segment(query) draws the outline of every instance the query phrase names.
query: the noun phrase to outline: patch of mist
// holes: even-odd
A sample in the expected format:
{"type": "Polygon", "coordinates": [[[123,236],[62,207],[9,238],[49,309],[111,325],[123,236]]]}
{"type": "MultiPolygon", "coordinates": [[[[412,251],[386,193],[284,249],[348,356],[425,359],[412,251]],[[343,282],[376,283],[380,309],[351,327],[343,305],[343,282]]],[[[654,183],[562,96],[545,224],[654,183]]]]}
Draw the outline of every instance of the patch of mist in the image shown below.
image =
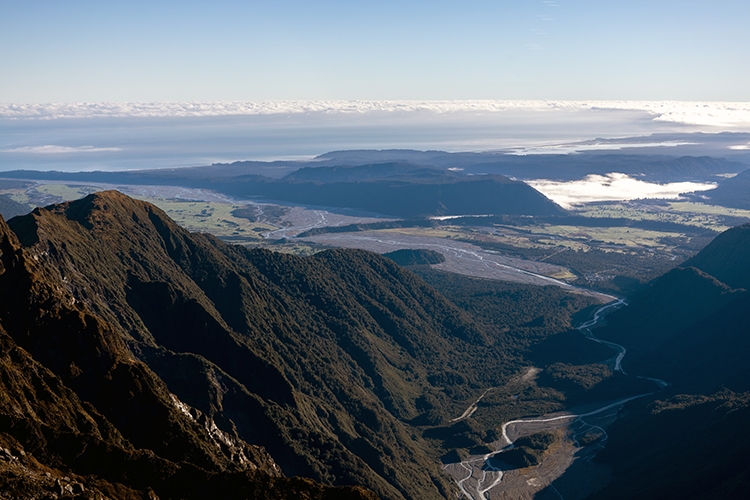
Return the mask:
{"type": "Polygon", "coordinates": [[[581,180],[563,182],[543,179],[525,181],[531,186],[539,191],[549,198],[565,208],[570,208],[577,204],[604,201],[623,201],[639,199],[678,199],[681,194],[714,189],[718,185],[714,183],[680,182],[661,184],[647,182],[633,178],[626,174],[613,172],[605,175],[590,175],[581,180]]]}

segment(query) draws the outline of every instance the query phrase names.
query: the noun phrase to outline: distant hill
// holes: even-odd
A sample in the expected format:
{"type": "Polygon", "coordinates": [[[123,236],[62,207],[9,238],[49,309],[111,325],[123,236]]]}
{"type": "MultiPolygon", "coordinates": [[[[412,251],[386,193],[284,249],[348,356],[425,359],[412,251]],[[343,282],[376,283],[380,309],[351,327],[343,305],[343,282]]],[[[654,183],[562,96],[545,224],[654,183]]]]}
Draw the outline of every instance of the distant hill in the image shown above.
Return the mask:
{"type": "MultiPolygon", "coordinates": [[[[134,184],[175,185],[194,187],[220,186],[225,183],[281,180],[294,181],[351,182],[390,178],[399,173],[408,174],[415,170],[436,170],[447,175],[501,175],[518,179],[542,179],[575,180],[592,174],[623,173],[651,182],[698,181],[723,181],[722,174],[744,172],[748,167],[747,163],[712,156],[648,154],[635,154],[623,152],[598,152],[574,154],[540,154],[516,155],[505,152],[451,153],[439,151],[391,150],[354,150],[329,152],[312,160],[288,161],[241,161],[204,166],[115,172],[65,172],[15,171],[3,172],[1,177],[9,179],[28,179],[61,180],[134,184]]],[[[725,190],[730,191],[731,181],[725,190]]],[[[739,183],[743,177],[733,181],[739,183]]],[[[742,194],[736,189],[737,197],[742,194]]],[[[663,140],[676,140],[672,137],[663,140]]]]}
{"type": "Polygon", "coordinates": [[[703,193],[702,194],[709,199],[711,203],[722,206],[743,209],[750,209],[750,170],[745,170],[734,177],[722,180],[717,188],[703,193]]]}
{"type": "Polygon", "coordinates": [[[392,260],[401,266],[438,264],[445,261],[445,257],[440,253],[432,250],[424,249],[403,249],[383,254],[383,256],[392,260]]]}
{"type": "Polygon", "coordinates": [[[235,183],[216,185],[218,190],[235,196],[262,195],[274,199],[321,206],[353,208],[382,214],[409,217],[433,215],[513,214],[522,215],[564,215],[566,211],[527,184],[500,176],[457,177],[445,175],[433,175],[430,171],[427,176],[351,182],[300,182],[288,181],[235,183]]]}
{"type": "Polygon", "coordinates": [[[18,215],[24,215],[30,212],[32,208],[27,205],[17,202],[6,195],[0,195],[0,215],[7,220],[18,215]]]}
{"type": "MultiPolygon", "coordinates": [[[[513,179],[546,179],[575,180],[593,174],[620,172],[653,182],[720,180],[718,174],[737,173],[747,169],[747,165],[721,158],[682,156],[614,154],[538,155],[515,155],[495,152],[481,153],[451,153],[435,151],[384,150],[380,151],[342,151],[325,154],[311,161],[241,162],[198,167],[119,172],[80,172],[76,173],[19,171],[2,173],[4,177],[19,179],[35,179],[122,184],[171,185],[214,190],[236,197],[262,197],[266,199],[327,207],[348,208],[405,218],[441,215],[510,215],[561,216],[567,212],[527,184],[513,179]]],[[[725,182],[710,194],[715,202],[738,206],[748,190],[744,188],[745,174],[725,182]]]]}
{"type": "Polygon", "coordinates": [[[579,179],[591,174],[603,175],[612,172],[624,173],[651,182],[662,182],[718,180],[717,174],[741,172],[747,168],[746,164],[713,157],[676,157],[651,155],[603,154],[583,154],[579,155],[530,155],[523,157],[508,156],[494,159],[490,162],[465,168],[466,173],[495,173],[523,179],[532,179],[541,178],[563,180],[572,180],[579,179]]]}
{"type": "MultiPolygon", "coordinates": [[[[406,162],[416,165],[443,169],[458,168],[465,173],[484,174],[499,174],[524,179],[536,179],[540,178],[566,180],[580,179],[590,174],[602,174],[617,172],[633,175],[645,180],[657,182],[667,182],[691,180],[717,180],[716,174],[735,173],[748,169],[746,163],[708,156],[701,156],[653,154],[633,154],[622,151],[607,153],[602,151],[569,155],[565,154],[517,155],[500,152],[466,153],[462,152],[450,153],[438,151],[388,150],[371,151],[359,150],[330,152],[315,159],[322,164],[355,166],[371,163],[406,162]]],[[[673,136],[663,140],[676,140],[673,136]]]]}
{"type": "Polygon", "coordinates": [[[416,182],[429,182],[436,179],[440,181],[449,178],[458,176],[447,171],[434,168],[428,168],[405,162],[386,162],[382,163],[368,164],[357,166],[304,167],[285,176],[283,180],[289,182],[318,182],[322,183],[337,182],[357,182],[388,179],[396,179],[405,180],[412,179],[416,182]]]}
{"type": "MultiPolygon", "coordinates": [[[[429,215],[494,214],[561,215],[565,213],[561,208],[536,191],[524,184],[501,176],[489,176],[469,177],[448,171],[396,162],[356,166],[306,167],[288,175],[278,182],[266,184],[261,188],[265,195],[285,200],[327,206],[357,208],[380,213],[409,217],[429,215]]],[[[259,189],[254,187],[239,185],[233,188],[239,192],[244,189],[259,189]]]]}
{"type": "Polygon", "coordinates": [[[692,266],[701,270],[732,287],[750,290],[750,224],[745,224],[733,228],[724,232],[719,235],[699,253],[684,263],[683,266],[692,266]]]}
{"type": "Polygon", "coordinates": [[[268,199],[330,207],[351,208],[400,217],[411,217],[435,215],[511,214],[516,215],[562,215],[566,213],[562,208],[525,183],[499,175],[466,176],[432,168],[425,168],[403,163],[390,163],[350,167],[328,167],[304,168],[281,179],[275,179],[253,174],[226,176],[218,166],[214,176],[208,169],[175,169],[133,172],[82,172],[73,174],[56,172],[8,172],[7,176],[24,178],[138,184],[177,185],[214,190],[237,197],[262,196],[268,199]]]}

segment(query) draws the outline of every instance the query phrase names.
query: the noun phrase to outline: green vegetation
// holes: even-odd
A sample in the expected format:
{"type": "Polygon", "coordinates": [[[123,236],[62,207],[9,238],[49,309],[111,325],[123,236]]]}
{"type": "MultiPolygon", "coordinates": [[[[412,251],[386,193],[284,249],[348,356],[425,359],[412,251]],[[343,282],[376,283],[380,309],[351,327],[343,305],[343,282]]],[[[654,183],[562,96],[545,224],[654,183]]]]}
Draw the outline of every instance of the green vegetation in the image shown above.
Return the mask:
{"type": "Polygon", "coordinates": [[[575,213],[581,216],[596,219],[624,219],[643,222],[647,221],[665,224],[673,224],[707,229],[713,231],[723,231],[730,227],[747,221],[750,217],[750,210],[741,210],[696,202],[676,201],[665,201],[661,202],[644,200],[645,201],[593,203],[576,208],[575,213]]]}
{"type": "Polygon", "coordinates": [[[138,196],[137,198],[154,204],[167,213],[176,223],[190,231],[210,233],[220,238],[237,243],[259,243],[262,239],[262,233],[276,229],[273,225],[252,221],[247,218],[234,214],[239,210],[248,210],[240,205],[234,205],[226,203],[195,201],[188,201],[138,196]]]}
{"type": "Polygon", "coordinates": [[[383,256],[392,260],[402,266],[439,264],[445,261],[445,257],[440,253],[432,250],[424,249],[418,249],[414,250],[408,249],[403,249],[383,254],[383,256]]]}
{"type": "Polygon", "coordinates": [[[597,304],[592,298],[567,292],[555,286],[541,287],[478,279],[437,271],[426,266],[414,266],[410,268],[454,303],[472,315],[495,342],[484,350],[487,357],[502,360],[506,371],[516,375],[487,381],[492,388],[482,399],[472,417],[481,430],[462,437],[469,447],[487,441],[487,436],[508,420],[558,411],[572,405],[598,400],[605,400],[654,390],[654,383],[612,373],[606,366],[597,363],[613,357],[614,351],[606,346],[586,340],[581,333],[572,329],[571,318],[577,311],[584,311],[597,304]]]}
{"type": "MultiPolygon", "coordinates": [[[[158,208],[109,191],[11,220],[11,225],[28,251],[42,256],[46,282],[62,291],[64,308],[80,307],[110,329],[112,346],[126,339],[132,351],[121,347],[120,355],[131,360],[133,351],[149,370],[161,398],[168,402],[168,391],[212,420],[219,428],[253,445],[262,445],[288,474],[301,474],[328,484],[363,484],[386,498],[450,496],[451,484],[436,467],[440,457],[455,448],[472,452],[487,449],[504,414],[518,416],[564,403],[564,394],[536,387],[524,354],[541,341],[570,328],[570,315],[593,304],[593,299],[551,287],[523,287],[438,273],[423,265],[414,268],[446,293],[454,304],[420,278],[377,254],[351,250],[327,250],[305,258],[226,244],[211,236],[185,232],[158,208]],[[472,418],[450,423],[475,399],[490,387],[523,395],[496,414],[483,405],[472,418]],[[42,253],[39,248],[65,249],[42,253]]],[[[97,385],[97,362],[73,344],[50,357],[49,341],[29,348],[64,378],[80,372],[91,374],[73,386],[130,439],[174,460],[183,459],[164,438],[176,432],[132,418],[120,386],[92,396],[89,388],[97,385]],[[121,402],[108,408],[102,399],[111,395],[121,402]]],[[[32,294],[4,302],[8,312],[27,309],[39,300],[32,294]]],[[[208,219],[211,205],[188,202],[205,211],[208,219]]]]}
{"type": "Polygon", "coordinates": [[[532,345],[552,335],[569,330],[572,326],[570,321],[571,315],[580,310],[597,303],[594,298],[569,292],[555,286],[541,287],[474,278],[435,270],[426,266],[415,266],[410,269],[448,298],[452,302],[470,314],[504,350],[520,353],[525,351],[532,345]]]}
{"type": "Polygon", "coordinates": [[[67,200],[74,200],[82,198],[98,190],[97,188],[91,186],[58,184],[40,184],[35,187],[35,191],[43,196],[50,198],[55,198],[60,201],[67,200]]]}
{"type": "Polygon", "coordinates": [[[26,214],[30,211],[30,207],[26,204],[17,202],[9,196],[0,194],[0,215],[7,219],[14,217],[14,216],[26,214]]]}
{"type": "Polygon", "coordinates": [[[717,188],[708,193],[711,203],[725,207],[731,207],[741,209],[746,213],[750,208],[750,170],[746,170],[733,177],[723,180],[717,188]]]}
{"type": "Polygon", "coordinates": [[[747,422],[750,415],[750,372],[746,361],[750,348],[750,324],[746,318],[750,306],[750,277],[747,250],[750,239],[750,224],[727,230],[692,259],[649,284],[633,297],[629,306],[606,317],[608,325],[596,331],[599,336],[620,342],[629,350],[623,366],[630,372],[663,379],[671,385],[649,399],[631,403],[625,418],[618,420],[608,430],[608,444],[595,460],[612,465],[616,480],[593,498],[745,498],[750,492],[747,462],[740,458],[750,451],[747,422]]]}
{"type": "Polygon", "coordinates": [[[539,464],[549,447],[555,443],[556,439],[554,434],[547,432],[541,432],[517,439],[514,444],[514,448],[494,456],[490,459],[490,463],[499,462],[518,468],[533,466],[539,464]]]}

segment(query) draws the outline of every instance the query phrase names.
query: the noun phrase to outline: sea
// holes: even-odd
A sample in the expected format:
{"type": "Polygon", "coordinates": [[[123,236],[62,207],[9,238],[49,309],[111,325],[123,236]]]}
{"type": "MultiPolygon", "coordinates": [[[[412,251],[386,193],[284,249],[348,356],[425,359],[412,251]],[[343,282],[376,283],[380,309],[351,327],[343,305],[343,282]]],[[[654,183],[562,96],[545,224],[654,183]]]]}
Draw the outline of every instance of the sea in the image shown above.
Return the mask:
{"type": "MultiPolygon", "coordinates": [[[[750,132],[750,103],[732,103],[664,101],[481,101],[292,101],[130,103],[59,103],[37,104],[0,103],[0,171],[23,169],[68,171],[131,170],[200,166],[246,160],[260,161],[310,159],[329,151],[359,149],[406,149],[454,151],[500,151],[517,154],[572,153],[590,148],[624,148],[645,143],[668,150],[681,142],[662,138],[672,133],[750,132]],[[638,137],[633,145],[622,138],[638,137]]],[[[750,144],[735,144],[750,149],[750,144]]]]}

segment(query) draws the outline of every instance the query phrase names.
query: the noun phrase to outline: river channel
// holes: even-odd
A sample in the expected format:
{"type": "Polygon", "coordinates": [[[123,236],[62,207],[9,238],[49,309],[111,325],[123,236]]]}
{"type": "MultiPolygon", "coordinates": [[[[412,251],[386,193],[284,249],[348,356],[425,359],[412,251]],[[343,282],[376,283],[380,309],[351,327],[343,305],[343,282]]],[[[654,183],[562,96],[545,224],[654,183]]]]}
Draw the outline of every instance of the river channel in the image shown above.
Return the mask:
{"type": "MultiPolygon", "coordinates": [[[[490,445],[495,451],[482,455],[471,456],[461,462],[445,465],[443,469],[454,478],[464,498],[474,500],[519,499],[545,498],[571,500],[583,498],[608,482],[611,476],[607,467],[591,461],[594,455],[605,446],[608,436],[605,428],[615,420],[620,409],[627,402],[654,394],[654,391],[564,412],[509,421],[502,425],[502,438],[490,445]],[[558,438],[539,465],[520,469],[503,463],[502,454],[514,448],[516,439],[543,431],[554,433],[558,438]],[[566,473],[573,478],[561,486],[557,480],[566,473]]],[[[590,329],[602,321],[606,313],[627,305],[624,300],[620,299],[600,307],[589,321],[577,327],[589,340],[606,345],[616,351],[616,355],[609,361],[614,370],[624,373],[621,362],[627,351],[623,346],[596,338],[590,329]]],[[[668,384],[662,380],[650,379],[662,388],[668,384]]],[[[476,403],[469,408],[476,411],[476,403]]]]}

